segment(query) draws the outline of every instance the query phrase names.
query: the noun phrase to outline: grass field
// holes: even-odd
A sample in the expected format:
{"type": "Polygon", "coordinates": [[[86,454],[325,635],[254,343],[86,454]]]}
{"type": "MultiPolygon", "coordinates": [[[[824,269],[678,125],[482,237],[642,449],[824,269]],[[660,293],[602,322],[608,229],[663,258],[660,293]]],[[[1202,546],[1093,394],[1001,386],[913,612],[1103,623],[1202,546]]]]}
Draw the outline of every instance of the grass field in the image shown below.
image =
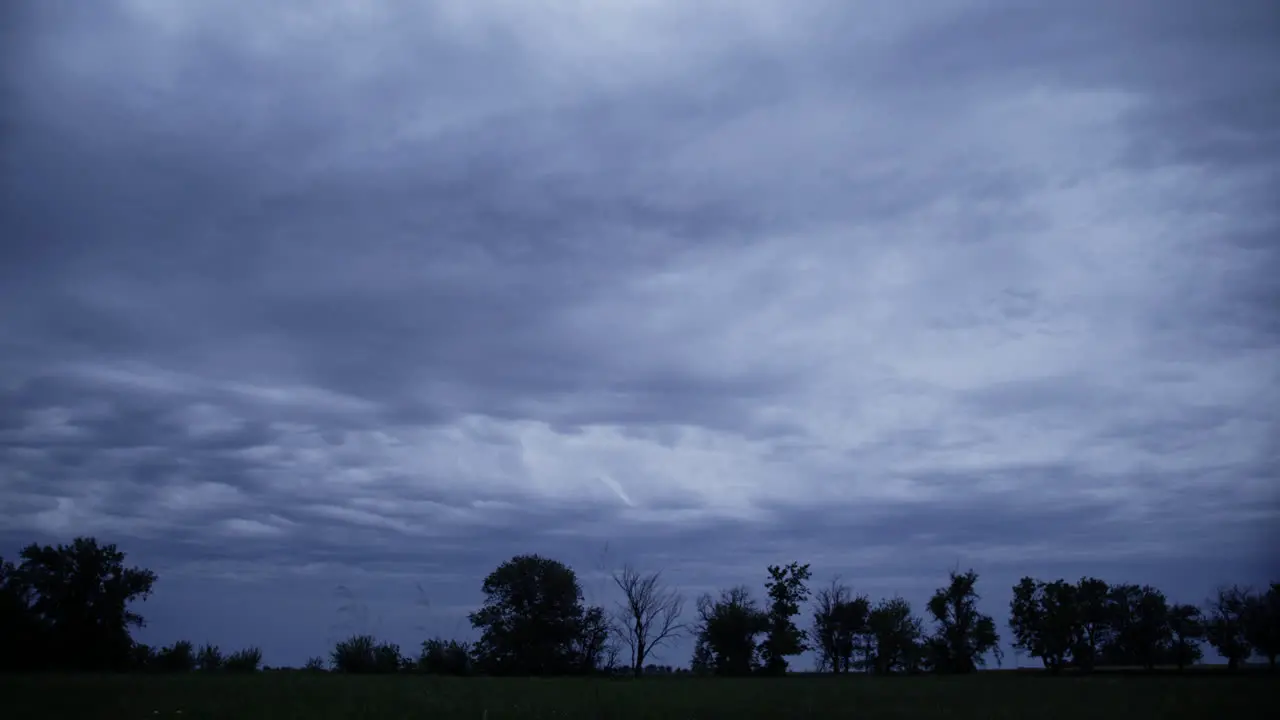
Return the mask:
{"type": "Polygon", "coordinates": [[[13,720],[32,718],[181,718],[188,720],[211,718],[294,718],[312,720],[347,718],[464,718],[469,720],[614,718],[618,719],[805,718],[1099,719],[1256,717],[1280,695],[1280,677],[1264,674],[1249,675],[1048,677],[1024,673],[986,673],[969,677],[797,677],[781,679],[656,678],[640,680],[578,679],[461,679],[412,676],[350,676],[296,673],[265,673],[249,676],[0,676],[0,716],[13,720]]]}

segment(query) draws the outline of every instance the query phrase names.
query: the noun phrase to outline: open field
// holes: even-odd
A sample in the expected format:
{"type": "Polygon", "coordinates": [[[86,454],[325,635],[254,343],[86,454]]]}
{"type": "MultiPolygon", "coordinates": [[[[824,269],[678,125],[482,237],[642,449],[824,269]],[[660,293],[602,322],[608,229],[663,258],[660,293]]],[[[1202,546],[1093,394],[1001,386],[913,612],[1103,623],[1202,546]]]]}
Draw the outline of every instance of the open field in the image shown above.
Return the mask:
{"type": "Polygon", "coordinates": [[[1253,717],[1280,694],[1280,677],[1267,674],[1240,675],[1047,677],[1039,674],[1005,672],[966,677],[796,677],[781,679],[654,678],[641,680],[437,678],[417,676],[353,676],[295,673],[265,673],[249,676],[0,676],[0,694],[9,720],[32,718],[182,718],[186,720],[213,718],[293,718],[312,720],[347,718],[571,719],[796,718],[1032,718],[1097,719],[1253,717]]]}

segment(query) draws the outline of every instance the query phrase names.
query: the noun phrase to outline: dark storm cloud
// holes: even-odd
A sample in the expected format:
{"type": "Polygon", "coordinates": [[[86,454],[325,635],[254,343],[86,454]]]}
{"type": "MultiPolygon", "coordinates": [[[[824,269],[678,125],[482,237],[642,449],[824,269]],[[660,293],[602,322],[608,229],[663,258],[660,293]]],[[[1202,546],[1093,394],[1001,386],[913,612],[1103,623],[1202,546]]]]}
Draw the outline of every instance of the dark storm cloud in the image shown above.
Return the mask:
{"type": "Polygon", "coordinates": [[[0,534],[4,547],[89,532],[119,543],[164,578],[148,612],[156,638],[183,636],[189,615],[208,616],[211,635],[248,644],[260,633],[270,661],[298,661],[332,638],[298,643],[311,627],[378,629],[409,645],[426,633],[457,634],[485,571],[516,552],[542,552],[574,563],[591,593],[609,599],[603,570],[625,560],[662,568],[691,594],[761,578],[765,564],[800,559],[876,594],[906,593],[917,605],[957,562],[983,571],[993,613],[1020,573],[1155,581],[1187,601],[1221,581],[1264,578],[1277,510],[1280,262],[1277,9],[1268,2],[905,3],[871,10],[842,3],[680,3],[525,11],[517,3],[438,3],[380,8],[134,2],[21,5],[4,25],[0,128],[0,534]],[[226,613],[239,599],[263,608],[256,620],[226,613]]]}

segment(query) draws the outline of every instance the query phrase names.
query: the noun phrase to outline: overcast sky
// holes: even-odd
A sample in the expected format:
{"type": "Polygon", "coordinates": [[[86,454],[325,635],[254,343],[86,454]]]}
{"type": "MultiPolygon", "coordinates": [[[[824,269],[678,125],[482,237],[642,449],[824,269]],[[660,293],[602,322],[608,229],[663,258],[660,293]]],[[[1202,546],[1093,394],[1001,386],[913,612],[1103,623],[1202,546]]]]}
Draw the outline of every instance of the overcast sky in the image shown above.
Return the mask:
{"type": "MultiPolygon", "coordinates": [[[[10,558],[23,543],[95,535],[159,574],[142,639],[262,645],[268,664],[299,663],[350,631],[370,631],[410,649],[433,633],[466,638],[484,574],[512,554],[538,551],[574,565],[591,601],[612,603],[604,572],[625,562],[665,571],[688,595],[746,582],[760,594],[768,563],[811,562],[818,585],[839,574],[859,591],[922,603],[953,567],[977,569],[986,609],[1004,626],[1011,585],[1022,575],[1157,583],[1175,600],[1201,602],[1218,583],[1277,580],[1280,492],[1280,8],[1273,0],[894,0],[697,0],[373,2],[6,2],[0,51],[0,552],[10,558]]],[[[687,665],[688,641],[655,659],[687,665]]]]}

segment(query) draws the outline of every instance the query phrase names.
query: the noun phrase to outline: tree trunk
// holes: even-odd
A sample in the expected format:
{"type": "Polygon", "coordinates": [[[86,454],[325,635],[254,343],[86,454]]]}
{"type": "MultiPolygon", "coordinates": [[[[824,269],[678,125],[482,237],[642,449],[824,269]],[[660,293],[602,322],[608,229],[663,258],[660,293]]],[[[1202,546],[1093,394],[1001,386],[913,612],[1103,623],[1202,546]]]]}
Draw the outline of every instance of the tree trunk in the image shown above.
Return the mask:
{"type": "Polygon", "coordinates": [[[635,665],[633,669],[635,678],[641,677],[643,673],[643,665],[647,649],[645,646],[644,639],[643,629],[637,621],[636,632],[635,665]]]}

